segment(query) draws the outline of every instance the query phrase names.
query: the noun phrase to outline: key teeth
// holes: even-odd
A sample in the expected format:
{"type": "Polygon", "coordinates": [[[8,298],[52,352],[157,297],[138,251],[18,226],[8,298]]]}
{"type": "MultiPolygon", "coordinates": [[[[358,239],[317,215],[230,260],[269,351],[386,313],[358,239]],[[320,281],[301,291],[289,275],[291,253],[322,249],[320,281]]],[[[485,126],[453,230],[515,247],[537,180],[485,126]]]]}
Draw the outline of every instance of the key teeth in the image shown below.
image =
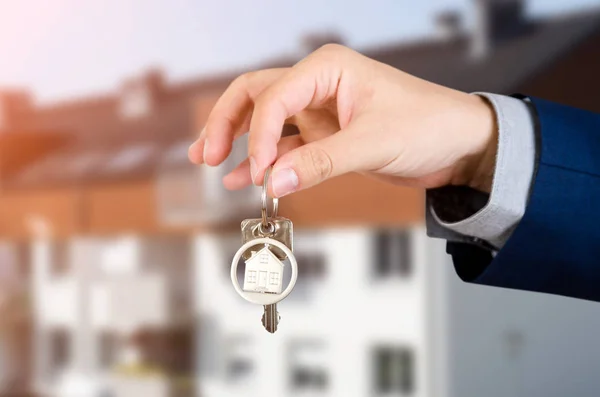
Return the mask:
{"type": "Polygon", "coordinates": [[[269,329],[271,328],[267,326],[266,321],[266,314],[263,314],[262,319],[261,317],[261,322],[263,326],[269,333],[273,334],[277,331],[278,327],[278,325],[281,319],[281,315],[277,312],[277,319],[274,325],[273,329],[269,329]]]}

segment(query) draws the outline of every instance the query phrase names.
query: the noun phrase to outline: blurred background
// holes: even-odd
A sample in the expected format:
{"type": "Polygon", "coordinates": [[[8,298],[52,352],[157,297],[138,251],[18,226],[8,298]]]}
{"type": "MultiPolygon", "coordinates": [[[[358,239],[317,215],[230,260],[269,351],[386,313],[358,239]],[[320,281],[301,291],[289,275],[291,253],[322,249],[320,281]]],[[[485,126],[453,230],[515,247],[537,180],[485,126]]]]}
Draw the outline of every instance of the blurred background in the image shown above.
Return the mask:
{"type": "Polygon", "coordinates": [[[282,318],[277,334],[267,334],[260,322],[263,308],[246,303],[234,292],[229,279],[230,260],[240,245],[239,221],[260,216],[257,187],[233,193],[222,188],[220,179],[245,157],[246,144],[242,138],[225,164],[215,168],[190,166],[186,149],[203,126],[210,109],[231,80],[244,71],[292,64],[327,42],[342,43],[409,73],[464,91],[520,92],[600,112],[600,0],[470,0],[276,1],[108,0],[100,2],[69,0],[0,0],[0,396],[114,397],[268,396],[598,396],[600,386],[599,304],[559,297],[467,285],[457,279],[442,241],[426,238],[423,222],[423,192],[389,186],[351,174],[281,200],[280,212],[293,220],[300,278],[294,291],[279,307],[282,318]]]}

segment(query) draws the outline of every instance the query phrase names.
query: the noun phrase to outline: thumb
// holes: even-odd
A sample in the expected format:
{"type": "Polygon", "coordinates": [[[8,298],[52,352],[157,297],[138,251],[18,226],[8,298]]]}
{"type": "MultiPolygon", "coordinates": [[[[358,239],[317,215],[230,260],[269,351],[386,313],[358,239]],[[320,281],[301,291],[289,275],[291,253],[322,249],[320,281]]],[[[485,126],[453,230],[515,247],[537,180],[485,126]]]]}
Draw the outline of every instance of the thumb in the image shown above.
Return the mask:
{"type": "Polygon", "coordinates": [[[314,141],[299,147],[285,154],[275,162],[271,175],[270,192],[273,197],[280,197],[318,184],[330,178],[361,169],[361,155],[357,149],[358,145],[353,141],[351,131],[344,130],[320,140],[314,141]]]}

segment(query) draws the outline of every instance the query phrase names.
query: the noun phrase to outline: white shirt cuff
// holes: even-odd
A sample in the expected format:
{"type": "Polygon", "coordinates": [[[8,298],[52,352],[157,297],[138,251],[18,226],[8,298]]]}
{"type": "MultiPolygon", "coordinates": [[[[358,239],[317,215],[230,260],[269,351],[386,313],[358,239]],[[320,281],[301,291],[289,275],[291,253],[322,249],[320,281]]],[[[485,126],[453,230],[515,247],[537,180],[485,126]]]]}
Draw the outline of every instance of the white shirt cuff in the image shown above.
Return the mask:
{"type": "Polygon", "coordinates": [[[499,249],[503,246],[524,214],[534,173],[536,152],[534,120],[527,104],[522,100],[506,96],[484,93],[474,93],[487,99],[493,107],[496,113],[498,129],[498,144],[493,181],[491,192],[487,205],[473,215],[460,221],[451,223],[443,222],[430,207],[431,214],[437,223],[444,227],[462,235],[474,237],[484,240],[499,249]]]}

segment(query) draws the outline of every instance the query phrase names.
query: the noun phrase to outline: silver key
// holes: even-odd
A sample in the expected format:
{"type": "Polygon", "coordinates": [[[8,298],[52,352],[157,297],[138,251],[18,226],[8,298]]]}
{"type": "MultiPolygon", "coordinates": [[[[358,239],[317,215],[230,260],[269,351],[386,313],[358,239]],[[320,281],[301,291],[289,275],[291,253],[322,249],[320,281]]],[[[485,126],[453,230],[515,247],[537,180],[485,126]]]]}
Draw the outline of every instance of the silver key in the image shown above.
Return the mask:
{"type": "MultiPolygon", "coordinates": [[[[263,218],[249,219],[244,220],[241,225],[242,237],[242,244],[258,238],[268,237],[278,241],[284,244],[291,250],[293,250],[293,224],[289,219],[281,217],[270,218],[266,227],[263,224],[263,218]]],[[[276,332],[281,318],[277,310],[277,304],[265,305],[261,321],[266,330],[271,333],[276,332]]],[[[286,257],[285,253],[276,247],[271,247],[273,254],[280,260],[284,260],[286,257]]],[[[243,253],[242,258],[246,260],[250,258],[257,249],[253,248],[243,253]]]]}
{"type": "Polygon", "coordinates": [[[264,312],[261,320],[263,325],[268,332],[273,333],[277,331],[277,328],[281,318],[277,310],[277,304],[268,305],[264,306],[264,312]]]}

